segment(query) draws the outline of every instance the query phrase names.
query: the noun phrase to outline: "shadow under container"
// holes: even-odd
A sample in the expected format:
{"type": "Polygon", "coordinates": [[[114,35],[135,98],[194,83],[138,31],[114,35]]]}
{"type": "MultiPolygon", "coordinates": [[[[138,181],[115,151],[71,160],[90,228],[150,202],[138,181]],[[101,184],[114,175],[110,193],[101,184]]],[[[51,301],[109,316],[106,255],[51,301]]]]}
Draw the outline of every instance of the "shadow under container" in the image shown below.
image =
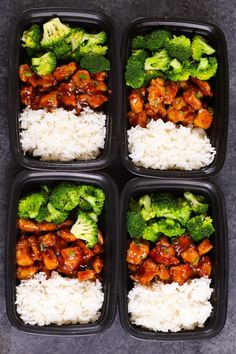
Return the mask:
{"type": "Polygon", "coordinates": [[[201,178],[215,174],[220,170],[224,163],[226,152],[228,124],[229,87],[228,68],[227,46],[225,38],[223,33],[216,25],[198,22],[191,22],[183,20],[164,20],[153,18],[141,18],[132,22],[125,30],[122,40],[121,64],[122,68],[122,113],[120,145],[122,162],[129,171],[137,175],[147,177],[172,178],[201,178]],[[131,52],[130,48],[132,38],[139,34],[145,34],[158,29],[165,29],[172,32],[175,35],[184,35],[190,38],[195,34],[203,35],[214,48],[218,63],[218,69],[215,77],[210,80],[213,93],[213,97],[207,102],[214,112],[214,117],[211,127],[206,131],[211,143],[216,150],[216,154],[214,160],[210,165],[198,170],[187,171],[183,170],[168,170],[148,169],[134,165],[129,157],[127,135],[127,131],[129,128],[127,114],[129,110],[128,96],[131,90],[125,83],[125,71],[127,60],[131,52]]]}
{"type": "Polygon", "coordinates": [[[118,256],[117,235],[117,225],[118,193],[117,188],[113,181],[105,174],[87,173],[59,172],[22,172],[16,178],[12,187],[9,205],[8,222],[8,230],[6,244],[5,264],[6,272],[5,284],[6,290],[6,300],[7,314],[11,324],[19,330],[33,334],[58,335],[76,335],[95,334],[103,331],[111,325],[114,320],[116,311],[117,287],[117,260],[118,256]],[[103,233],[104,241],[104,256],[103,254],[104,267],[102,273],[102,284],[104,295],[104,302],[101,311],[101,315],[96,322],[88,324],[35,326],[24,323],[21,319],[16,310],[16,287],[17,283],[16,276],[16,258],[15,254],[17,237],[17,219],[18,201],[22,194],[31,190],[41,184],[47,184],[52,185],[62,181],[67,181],[79,184],[88,184],[102,188],[106,195],[103,211],[99,218],[99,227],[103,233]]]}
{"type": "MultiPolygon", "coordinates": [[[[29,169],[63,170],[67,169],[71,170],[90,171],[100,170],[108,166],[113,159],[117,150],[116,131],[116,127],[118,119],[118,94],[119,88],[117,76],[118,75],[116,30],[113,22],[111,18],[103,13],[87,12],[79,11],[75,9],[65,8],[45,8],[34,8],[23,12],[12,34],[10,49],[8,83],[9,83],[8,92],[9,131],[11,151],[17,162],[22,166],[29,169]],[[20,101],[20,81],[18,73],[19,64],[29,63],[29,58],[27,58],[25,49],[22,47],[21,42],[23,31],[27,29],[33,24],[41,25],[54,17],[59,17],[62,22],[77,27],[81,27],[89,31],[105,31],[107,35],[107,41],[108,51],[107,56],[111,64],[111,69],[108,73],[107,85],[112,92],[109,96],[108,101],[103,105],[103,110],[106,115],[106,133],[104,149],[96,159],[67,162],[42,161],[38,158],[28,154],[24,155],[21,147],[20,138],[19,116],[24,108],[20,101]]],[[[58,65],[65,64],[69,62],[58,62],[58,65]]]]}
{"type": "Polygon", "coordinates": [[[120,210],[120,223],[121,235],[120,240],[121,246],[120,263],[119,267],[120,271],[119,284],[119,307],[121,322],[124,329],[133,337],[140,339],[161,341],[192,340],[208,339],[217,335],[222,329],[226,321],[227,309],[228,287],[228,246],[227,223],[224,198],[221,191],[215,186],[209,182],[191,180],[180,181],[176,179],[162,180],[136,178],[126,184],[121,195],[120,210]],[[184,330],[174,333],[155,332],[132,324],[129,318],[128,309],[128,301],[127,297],[128,293],[133,287],[133,281],[128,278],[128,272],[126,259],[127,249],[127,240],[130,239],[127,230],[126,216],[128,209],[128,205],[130,197],[139,197],[145,194],[164,192],[170,192],[180,196],[186,191],[190,191],[193,193],[205,196],[209,206],[208,214],[212,217],[215,229],[215,233],[209,238],[214,246],[209,255],[212,261],[211,289],[214,288],[210,301],[213,307],[212,313],[205,323],[204,328],[197,328],[193,330],[184,330]]]}

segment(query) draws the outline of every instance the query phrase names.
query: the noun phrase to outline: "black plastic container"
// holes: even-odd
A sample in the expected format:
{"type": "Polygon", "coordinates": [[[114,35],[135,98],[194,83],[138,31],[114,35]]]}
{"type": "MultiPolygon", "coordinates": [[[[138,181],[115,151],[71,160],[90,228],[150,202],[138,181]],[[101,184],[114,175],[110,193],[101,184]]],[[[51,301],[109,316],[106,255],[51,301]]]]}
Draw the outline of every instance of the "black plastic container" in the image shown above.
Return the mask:
{"type": "Polygon", "coordinates": [[[119,290],[119,306],[121,322],[125,330],[132,336],[141,339],[164,341],[183,340],[196,340],[210,338],[217,335],[222,329],[226,320],[227,308],[228,286],[228,243],[226,215],[224,199],[221,191],[209,182],[188,180],[182,181],[175,179],[166,180],[146,179],[139,179],[137,178],[127,183],[122,193],[120,207],[121,244],[119,290]],[[215,229],[215,233],[210,238],[214,247],[210,254],[213,263],[211,279],[212,278],[211,286],[214,290],[210,301],[213,306],[212,314],[206,322],[204,328],[199,328],[192,330],[183,330],[179,332],[173,333],[154,332],[137,326],[131,323],[129,319],[127,295],[129,290],[133,288],[133,282],[128,277],[126,258],[128,233],[127,235],[126,216],[128,208],[128,202],[131,197],[140,196],[147,193],[168,191],[181,195],[186,189],[194,193],[204,195],[209,203],[209,209],[208,213],[213,219],[215,229]]]}
{"type": "Polygon", "coordinates": [[[116,31],[111,18],[105,14],[92,12],[83,12],[75,9],[63,8],[58,7],[54,8],[36,8],[23,12],[20,19],[13,32],[10,47],[9,70],[9,75],[8,79],[9,85],[9,103],[9,124],[10,144],[12,153],[18,163],[24,167],[31,169],[51,169],[55,170],[76,169],[81,171],[98,170],[104,168],[110,164],[117,150],[116,133],[116,124],[118,117],[119,86],[117,77],[118,73],[116,31]],[[112,92],[107,102],[104,107],[104,111],[107,116],[105,146],[101,154],[94,160],[66,162],[53,162],[41,161],[37,158],[23,154],[20,143],[19,114],[23,108],[20,102],[19,95],[20,81],[18,75],[18,69],[19,65],[25,63],[26,57],[25,51],[21,45],[21,38],[24,30],[28,28],[34,23],[41,25],[53,17],[59,17],[63,23],[67,23],[72,26],[79,26],[89,30],[104,30],[107,34],[108,56],[111,63],[111,69],[108,76],[108,86],[112,92]]]}
{"type": "Polygon", "coordinates": [[[118,194],[117,187],[106,174],[62,172],[22,172],[16,178],[13,184],[9,204],[8,227],[8,233],[6,243],[6,279],[5,277],[7,315],[12,325],[18,329],[33,334],[60,335],[75,335],[94,334],[103,331],[111,325],[115,317],[116,310],[117,288],[117,269],[118,251],[119,249],[117,239],[117,216],[118,194]],[[17,209],[18,201],[22,193],[39,184],[45,183],[52,184],[61,181],[71,181],[79,184],[84,183],[100,187],[104,190],[106,197],[104,210],[99,219],[104,238],[104,266],[102,280],[104,295],[104,301],[100,318],[95,322],[91,324],[81,325],[50,325],[41,327],[24,324],[17,313],[15,304],[16,296],[16,265],[15,252],[17,236],[17,209]]]}
{"type": "Polygon", "coordinates": [[[202,23],[176,20],[161,20],[153,18],[142,18],[134,21],[127,27],[123,35],[122,48],[122,94],[123,106],[121,129],[121,158],[123,163],[128,170],[137,175],[149,177],[192,178],[200,178],[215,174],[223,165],[225,159],[227,138],[229,89],[227,47],[224,35],[220,29],[216,25],[202,23]],[[126,87],[124,74],[127,60],[130,54],[130,48],[131,40],[135,35],[149,32],[155,29],[161,29],[164,28],[176,35],[186,35],[191,37],[195,34],[199,34],[207,38],[216,50],[217,59],[219,64],[216,76],[211,80],[214,96],[210,101],[210,105],[214,111],[214,117],[212,125],[207,132],[212,145],[216,148],[216,154],[214,160],[210,165],[199,170],[188,171],[174,170],[163,170],[147,169],[135,166],[129,158],[127,137],[128,121],[127,117],[128,107],[128,96],[130,88],[126,87]]]}

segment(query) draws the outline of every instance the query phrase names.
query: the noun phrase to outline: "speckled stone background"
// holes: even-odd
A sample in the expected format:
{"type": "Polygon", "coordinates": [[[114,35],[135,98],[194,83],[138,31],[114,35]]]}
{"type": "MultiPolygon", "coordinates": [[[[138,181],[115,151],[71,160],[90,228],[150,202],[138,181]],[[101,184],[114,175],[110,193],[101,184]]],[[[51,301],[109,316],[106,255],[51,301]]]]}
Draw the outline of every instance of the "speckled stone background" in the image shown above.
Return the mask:
{"type": "MultiPolygon", "coordinates": [[[[0,160],[0,224],[1,228],[0,237],[0,354],[49,354],[74,353],[87,354],[94,353],[113,354],[174,353],[197,353],[232,354],[236,352],[236,312],[235,308],[236,302],[236,239],[235,235],[236,223],[236,124],[235,118],[236,112],[235,98],[236,94],[236,53],[235,49],[236,17],[236,0],[228,0],[194,0],[165,0],[117,0],[111,1],[107,0],[81,1],[71,0],[51,1],[41,0],[36,1],[26,0],[16,1],[0,0],[0,160]],[[215,23],[224,31],[228,45],[230,75],[229,128],[227,155],[225,163],[220,173],[211,180],[223,189],[226,200],[228,217],[230,257],[230,271],[228,315],[225,327],[219,335],[211,340],[203,341],[177,342],[166,343],[138,341],[130,337],[121,327],[118,314],[114,323],[105,333],[96,336],[78,337],[57,337],[35,336],[22,333],[11,327],[6,315],[5,304],[4,271],[4,251],[6,235],[6,221],[8,206],[8,196],[13,178],[20,171],[9,150],[8,127],[7,104],[7,87],[9,38],[13,27],[21,11],[35,6],[61,6],[74,7],[80,10],[89,10],[105,12],[111,16],[118,26],[120,36],[124,26],[137,17],[146,16],[156,16],[162,18],[173,18],[204,21],[215,23]]],[[[119,180],[125,181],[125,171],[119,170],[119,163],[109,172],[119,180]]]]}

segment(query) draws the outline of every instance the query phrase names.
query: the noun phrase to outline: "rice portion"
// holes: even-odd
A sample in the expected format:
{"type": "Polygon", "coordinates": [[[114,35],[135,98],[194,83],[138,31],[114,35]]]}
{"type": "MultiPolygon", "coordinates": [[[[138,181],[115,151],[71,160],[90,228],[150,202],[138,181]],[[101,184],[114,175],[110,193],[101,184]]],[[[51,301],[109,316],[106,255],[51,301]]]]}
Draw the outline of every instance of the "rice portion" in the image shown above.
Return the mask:
{"type": "Polygon", "coordinates": [[[214,146],[213,148],[206,133],[203,129],[178,126],[171,122],[163,122],[160,118],[156,121],[152,120],[148,123],[146,129],[139,126],[133,127],[127,131],[129,156],[134,164],[142,167],[163,170],[171,169],[190,170],[196,170],[209,165],[213,160],[216,152],[214,146]]]}
{"type": "Polygon", "coordinates": [[[203,327],[205,322],[210,315],[212,310],[212,306],[209,300],[213,290],[210,286],[211,279],[204,277],[205,278],[195,279],[180,286],[178,283],[164,284],[160,282],[156,282],[149,286],[143,286],[136,283],[128,295],[128,312],[131,314],[130,319],[133,324],[155,331],[168,332],[168,331],[175,332],[179,331],[182,329],[190,330],[196,327],[203,327]]]}
{"type": "Polygon", "coordinates": [[[20,284],[16,287],[16,299],[17,311],[21,318],[26,324],[42,326],[52,324],[60,325],[65,324],[77,324],[75,323],[85,324],[96,321],[101,316],[100,312],[104,299],[101,282],[97,279],[96,282],[88,281],[81,282],[77,279],[64,278],[54,271],[49,279],[46,278],[46,274],[41,272],[37,274],[30,280],[22,280],[20,284]]]}
{"type": "Polygon", "coordinates": [[[24,154],[29,153],[36,157],[41,157],[41,160],[50,161],[61,161],[66,162],[76,160],[87,160],[94,159],[99,155],[100,150],[104,148],[106,132],[106,115],[101,112],[93,112],[90,108],[86,108],[81,112],[79,116],[75,115],[75,111],[68,111],[61,108],[57,108],[52,113],[42,109],[38,110],[33,110],[28,107],[20,114],[19,120],[20,122],[20,141],[24,154]]]}

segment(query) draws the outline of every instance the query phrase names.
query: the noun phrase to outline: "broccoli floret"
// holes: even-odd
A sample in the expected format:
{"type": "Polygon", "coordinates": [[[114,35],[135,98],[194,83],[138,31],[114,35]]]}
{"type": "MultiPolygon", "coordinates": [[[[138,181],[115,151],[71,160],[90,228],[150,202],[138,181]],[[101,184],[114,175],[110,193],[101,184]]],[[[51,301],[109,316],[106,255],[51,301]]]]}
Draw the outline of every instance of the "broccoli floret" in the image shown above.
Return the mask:
{"type": "MultiPolygon", "coordinates": [[[[79,208],[81,205],[84,206],[86,201],[87,203],[91,204],[91,209],[96,215],[100,215],[101,214],[105,199],[105,195],[104,191],[100,188],[88,185],[80,185],[79,188],[79,195],[80,195],[78,204],[79,208]]],[[[86,203],[87,207],[88,209],[88,205],[86,203]]]]}
{"type": "Polygon", "coordinates": [[[73,183],[69,182],[63,182],[54,187],[54,188],[49,198],[50,203],[57,209],[64,212],[69,211],[73,209],[78,206],[80,199],[80,193],[79,186],[73,183]]]}
{"type": "Polygon", "coordinates": [[[145,60],[144,69],[147,70],[158,70],[167,71],[169,67],[170,59],[166,51],[167,50],[161,50],[160,52],[156,52],[153,56],[148,58],[145,60]]]}
{"type": "Polygon", "coordinates": [[[87,43],[85,44],[91,46],[99,44],[104,44],[106,41],[107,37],[105,32],[103,31],[100,32],[96,34],[83,33],[83,36],[81,40],[81,43],[87,43]]]}
{"type": "Polygon", "coordinates": [[[69,45],[63,41],[60,42],[60,43],[54,46],[53,51],[55,54],[57,59],[64,60],[68,58],[69,59],[71,55],[71,49],[70,45],[69,45]]]}
{"type": "Polygon", "coordinates": [[[145,50],[139,49],[140,50],[136,50],[132,52],[131,58],[138,61],[139,63],[140,61],[140,64],[144,65],[145,61],[148,56],[148,54],[145,50]]]}
{"type": "Polygon", "coordinates": [[[190,39],[186,37],[183,35],[179,36],[175,36],[171,39],[169,40],[165,43],[165,47],[168,52],[168,53],[172,58],[176,58],[178,60],[182,62],[187,60],[191,57],[192,53],[192,49],[190,39]]]}
{"type": "Polygon", "coordinates": [[[185,228],[182,227],[178,222],[168,218],[162,218],[156,222],[156,231],[160,234],[164,234],[165,236],[172,237],[176,237],[181,235],[185,232],[185,228]]]}
{"type": "Polygon", "coordinates": [[[132,211],[137,212],[141,210],[141,204],[140,206],[139,201],[134,198],[130,198],[129,203],[129,210],[132,211]]]}
{"type": "Polygon", "coordinates": [[[164,78],[162,79],[166,80],[166,76],[163,72],[156,70],[148,70],[144,72],[144,85],[148,85],[150,81],[151,80],[157,78],[164,78]]]}
{"type": "Polygon", "coordinates": [[[158,223],[152,223],[144,228],[142,236],[143,239],[150,241],[154,243],[158,240],[161,234],[159,232],[159,228],[157,224],[158,223]]]}
{"type": "Polygon", "coordinates": [[[96,222],[89,216],[85,213],[80,213],[75,223],[72,227],[70,231],[76,238],[86,241],[88,247],[91,248],[97,243],[98,237],[98,228],[96,222]]]}
{"type": "Polygon", "coordinates": [[[30,194],[23,197],[19,200],[18,207],[18,216],[21,218],[35,218],[38,216],[40,208],[47,203],[47,196],[45,193],[41,192],[37,192],[30,194]]]}
{"type": "Polygon", "coordinates": [[[204,202],[206,201],[205,200],[204,196],[199,195],[195,195],[192,193],[188,191],[184,193],[184,195],[185,199],[189,202],[191,207],[195,214],[204,214],[207,212],[208,208],[208,204],[204,202]]]}
{"type": "Polygon", "coordinates": [[[217,71],[218,65],[217,59],[214,57],[210,57],[209,59],[207,58],[201,58],[199,63],[198,66],[193,66],[191,71],[191,75],[194,77],[196,77],[201,80],[208,80],[215,75],[217,71]]]}
{"type": "Polygon", "coordinates": [[[43,76],[49,74],[55,69],[56,65],[56,57],[54,53],[52,52],[48,52],[39,57],[33,58],[31,59],[32,67],[33,71],[40,76],[43,76]]]}
{"type": "Polygon", "coordinates": [[[131,48],[134,49],[145,49],[146,47],[146,36],[144,35],[138,35],[134,37],[131,42],[131,48]]]}
{"type": "Polygon", "coordinates": [[[101,45],[102,44],[106,42],[106,33],[103,31],[97,34],[92,34],[84,33],[79,48],[81,55],[85,55],[92,54],[99,55],[103,56],[106,55],[108,48],[107,46],[101,45]]]}
{"type": "Polygon", "coordinates": [[[22,41],[25,42],[21,45],[24,47],[25,47],[30,50],[31,53],[33,53],[40,50],[40,46],[41,32],[39,25],[35,24],[33,24],[29,29],[23,32],[22,41]]]}
{"type": "Polygon", "coordinates": [[[87,44],[88,45],[82,45],[79,47],[79,51],[81,55],[81,56],[88,55],[99,55],[103,56],[106,55],[108,48],[107,46],[97,45],[93,45],[91,46],[87,44]]]}
{"type": "Polygon", "coordinates": [[[188,80],[190,75],[191,75],[191,63],[188,61],[186,61],[182,63],[177,60],[178,59],[173,59],[170,63],[170,68],[173,70],[170,70],[168,74],[168,78],[173,81],[186,81],[188,80]]]}
{"type": "Polygon", "coordinates": [[[130,57],[127,62],[125,74],[126,84],[128,86],[130,86],[135,89],[138,88],[140,88],[144,83],[144,69],[143,64],[136,60],[131,57],[130,57]]]}
{"type": "Polygon", "coordinates": [[[80,28],[72,28],[70,33],[69,36],[66,37],[65,40],[66,43],[71,45],[71,47],[72,51],[76,50],[79,46],[82,41],[82,39],[84,35],[84,29],[80,28]]]}
{"type": "Polygon", "coordinates": [[[151,201],[151,197],[148,195],[143,195],[139,200],[139,204],[141,207],[141,208],[140,212],[142,216],[145,221],[149,220],[155,217],[155,211],[152,207],[151,201]]]}
{"type": "Polygon", "coordinates": [[[177,219],[181,224],[182,225],[186,225],[186,224],[190,218],[192,210],[191,207],[187,201],[183,198],[178,198],[177,201],[177,208],[174,213],[173,215],[173,219],[177,219]]]}
{"type": "Polygon", "coordinates": [[[196,243],[206,237],[209,237],[215,231],[211,217],[202,215],[199,215],[192,217],[188,222],[186,226],[189,233],[192,238],[196,243]]]}
{"type": "Polygon", "coordinates": [[[214,48],[211,47],[202,36],[196,34],[193,38],[192,43],[192,56],[194,60],[199,61],[204,54],[209,55],[213,54],[215,52],[214,48]]]}
{"type": "Polygon", "coordinates": [[[53,224],[58,224],[63,222],[67,219],[68,215],[68,212],[58,210],[50,203],[49,202],[45,208],[45,206],[40,209],[38,217],[35,219],[39,222],[45,221],[55,223],[53,224]]]}
{"type": "Polygon", "coordinates": [[[109,71],[110,69],[110,61],[103,56],[99,55],[84,55],[80,61],[80,67],[85,69],[89,71],[89,72],[93,74],[98,72],[105,71],[109,71]]]}
{"type": "Polygon", "coordinates": [[[142,237],[143,232],[146,225],[144,220],[140,212],[127,211],[127,229],[129,233],[132,238],[136,238],[138,239],[142,237]]]}
{"type": "Polygon", "coordinates": [[[150,50],[156,50],[161,48],[165,46],[163,45],[172,38],[172,34],[168,31],[164,30],[155,30],[148,35],[146,39],[146,48],[150,50]]]}
{"type": "Polygon", "coordinates": [[[42,48],[46,49],[46,50],[55,48],[53,47],[57,45],[58,45],[69,35],[71,31],[70,27],[64,24],[62,24],[59,18],[54,18],[46,22],[43,26],[43,37],[41,41],[41,44],[42,48]]]}

